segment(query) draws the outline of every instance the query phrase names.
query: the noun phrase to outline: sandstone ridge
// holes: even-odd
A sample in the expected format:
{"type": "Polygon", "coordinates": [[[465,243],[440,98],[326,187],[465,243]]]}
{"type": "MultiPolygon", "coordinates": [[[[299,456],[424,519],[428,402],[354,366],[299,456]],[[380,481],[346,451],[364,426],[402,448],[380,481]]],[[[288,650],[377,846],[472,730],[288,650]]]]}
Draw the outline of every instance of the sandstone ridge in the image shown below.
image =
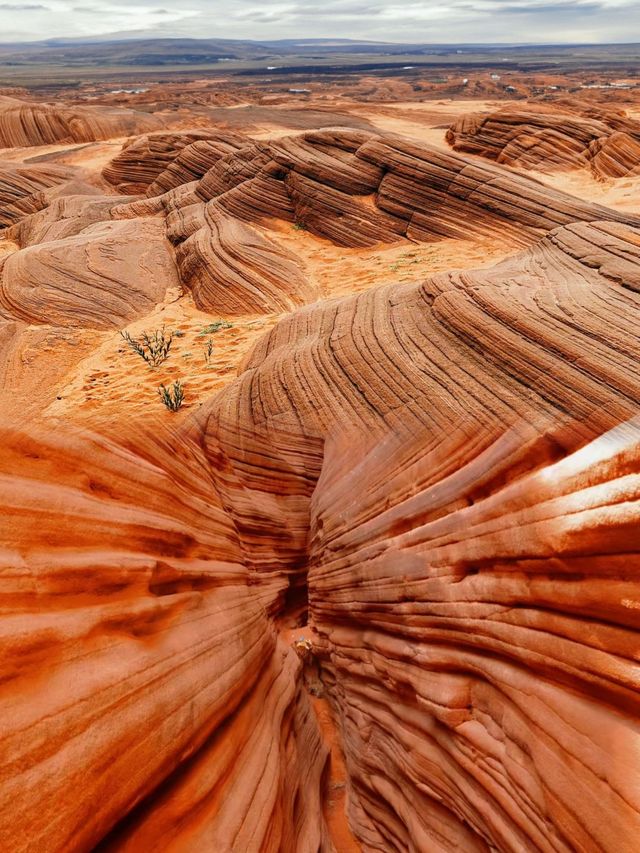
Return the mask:
{"type": "Polygon", "coordinates": [[[588,110],[580,105],[568,109],[559,104],[545,107],[533,105],[501,109],[491,113],[466,115],[451,126],[447,134],[447,140],[454,150],[476,154],[506,165],[548,172],[588,167],[595,178],[604,179],[638,176],[640,167],[640,122],[620,114],[603,110],[588,110]]]}
{"type": "Polygon", "coordinates": [[[51,420],[3,423],[0,505],[7,523],[1,553],[5,656],[0,692],[4,763],[0,791],[0,847],[21,853],[77,851],[216,850],[263,853],[341,850],[326,802],[334,766],[315,711],[328,702],[344,759],[349,848],[370,851],[521,851],[634,853],[640,825],[636,756],[640,713],[637,662],[640,474],[640,218],[577,198],[509,168],[398,136],[337,128],[268,140],[196,132],[131,140],[101,172],[120,197],[97,186],[66,195],[47,185],[7,230],[13,246],[0,261],[0,331],[6,351],[40,327],[108,334],[147,317],[164,318],[172,306],[163,297],[182,288],[202,314],[256,322],[286,314],[255,342],[234,379],[189,416],[117,415],[99,429],[51,420]],[[487,240],[505,247],[499,262],[393,280],[346,297],[324,299],[308,258],[328,246],[355,253],[487,240]],[[136,164],[135,151],[153,151],[147,166],[136,164]]]}

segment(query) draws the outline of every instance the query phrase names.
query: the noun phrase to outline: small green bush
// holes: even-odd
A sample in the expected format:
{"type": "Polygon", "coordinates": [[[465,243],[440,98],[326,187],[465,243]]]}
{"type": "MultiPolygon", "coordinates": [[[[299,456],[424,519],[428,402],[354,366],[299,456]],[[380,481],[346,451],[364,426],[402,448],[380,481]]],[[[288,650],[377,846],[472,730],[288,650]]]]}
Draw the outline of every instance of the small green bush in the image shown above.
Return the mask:
{"type": "Polygon", "coordinates": [[[228,329],[233,327],[232,324],[225,320],[218,320],[202,329],[198,336],[199,337],[216,333],[222,329],[228,329]]]}
{"type": "Polygon", "coordinates": [[[156,330],[150,334],[145,331],[142,334],[140,340],[131,336],[129,332],[119,332],[130,348],[152,367],[156,367],[164,362],[168,357],[173,337],[172,333],[166,335],[164,327],[160,330],[156,330]]]}
{"type": "Polygon", "coordinates": [[[175,380],[172,385],[167,388],[164,384],[161,384],[158,389],[158,393],[160,396],[163,403],[168,410],[175,412],[182,406],[184,399],[184,389],[182,384],[179,380],[175,380]]]}

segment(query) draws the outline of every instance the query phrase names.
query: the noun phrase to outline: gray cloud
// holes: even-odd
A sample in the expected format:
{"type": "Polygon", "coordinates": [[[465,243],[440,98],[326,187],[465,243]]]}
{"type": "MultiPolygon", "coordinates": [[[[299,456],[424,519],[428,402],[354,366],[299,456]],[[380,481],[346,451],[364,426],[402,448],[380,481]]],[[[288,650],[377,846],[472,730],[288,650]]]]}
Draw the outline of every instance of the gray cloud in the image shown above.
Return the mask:
{"type": "Polygon", "coordinates": [[[569,2],[547,2],[539,4],[523,3],[512,4],[506,5],[502,11],[503,14],[513,14],[544,15],[551,16],[559,14],[587,14],[600,13],[606,11],[606,4],[599,2],[582,2],[569,0],[569,2]]]}
{"type": "Polygon", "coordinates": [[[36,39],[57,36],[81,37],[122,33],[133,35],[258,39],[301,38],[344,38],[429,43],[476,42],[500,43],[640,41],[640,0],[326,0],[215,0],[175,0],[169,7],[154,0],[82,0],[82,5],[72,6],[70,0],[50,0],[50,7],[33,4],[0,4],[0,9],[16,11],[11,23],[22,38],[36,39]]]}

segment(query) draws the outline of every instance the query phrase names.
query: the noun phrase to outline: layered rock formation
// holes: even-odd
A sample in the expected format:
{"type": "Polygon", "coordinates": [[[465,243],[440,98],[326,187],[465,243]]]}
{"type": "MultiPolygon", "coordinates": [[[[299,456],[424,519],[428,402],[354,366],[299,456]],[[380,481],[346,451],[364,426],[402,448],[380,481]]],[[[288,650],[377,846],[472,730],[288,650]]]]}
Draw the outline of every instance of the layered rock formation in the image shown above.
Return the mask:
{"type": "Polygon", "coordinates": [[[185,144],[139,199],[61,198],[10,230],[22,247],[4,260],[0,301],[7,323],[78,322],[95,329],[121,325],[145,311],[171,279],[172,251],[183,283],[200,307],[229,315],[298,309],[259,340],[237,379],[186,421],[113,424],[108,435],[74,431],[68,426],[3,428],[0,506],[9,522],[2,546],[7,664],[0,686],[0,718],[6,756],[0,786],[0,846],[20,851],[131,850],[330,851],[333,843],[323,811],[328,756],[304,684],[329,702],[345,756],[348,820],[358,844],[366,851],[634,851],[640,827],[638,784],[637,548],[640,453],[640,334],[640,219],[573,198],[500,165],[485,164],[394,136],[333,130],[219,151],[202,177],[210,139],[185,144]],[[487,235],[519,251],[491,267],[439,274],[318,303],[302,261],[277,240],[283,220],[335,245],[354,248],[487,235]],[[72,252],[83,252],[92,277],[78,288],[64,266],[84,267],[72,252]],[[292,628],[304,631],[302,662],[288,643],[292,628]]]}
{"type": "Polygon", "coordinates": [[[200,269],[205,276],[222,268],[215,262],[217,238],[210,227],[206,237],[191,239],[208,222],[221,222],[227,217],[267,226],[274,220],[287,220],[337,245],[356,248],[403,241],[433,242],[446,238],[491,237],[511,245],[525,245],[558,225],[601,217],[628,222],[629,217],[574,198],[513,172],[487,165],[473,164],[457,155],[392,135],[380,136],[340,129],[307,133],[269,143],[254,143],[218,158],[199,181],[191,181],[154,198],[113,207],[116,218],[167,214],[168,234],[173,243],[181,244],[179,259],[181,269],[200,269]],[[189,259],[191,245],[199,257],[189,259]]]}
{"type": "Polygon", "coordinates": [[[221,156],[242,146],[247,140],[240,135],[227,133],[221,134],[205,130],[155,133],[133,139],[123,146],[122,151],[102,170],[103,177],[123,194],[145,193],[149,189],[152,196],[200,176],[221,156]],[[184,151],[183,156],[172,170],[173,163],[184,151]]]}
{"type": "Polygon", "coordinates": [[[0,162],[0,229],[19,221],[26,215],[33,213],[40,209],[39,196],[42,190],[64,182],[69,179],[69,169],[53,166],[22,166],[7,162],[0,162]]]}
{"type": "Polygon", "coordinates": [[[326,835],[319,799],[321,773],[326,757],[306,696],[296,677],[300,665],[294,651],[282,644],[266,615],[261,596],[250,587],[250,575],[232,519],[222,507],[206,460],[194,439],[155,428],[153,435],[131,435],[127,446],[93,435],[3,432],[2,508],[7,527],[3,536],[3,646],[6,652],[1,689],[3,764],[0,803],[0,845],[9,850],[90,850],[114,829],[105,849],[128,850],[161,844],[167,849],[320,850],[326,835]],[[149,798],[177,769],[166,810],[148,812],[149,798]],[[136,805],[136,821],[112,829],[136,805]]]}
{"type": "Polygon", "coordinates": [[[159,195],[171,189],[201,178],[220,158],[228,154],[232,154],[248,144],[250,140],[242,134],[227,132],[217,132],[207,137],[188,144],[181,149],[164,171],[158,174],[154,181],[147,188],[147,195],[152,196],[159,195]]]}
{"type": "Polygon", "coordinates": [[[144,313],[161,300],[167,288],[178,284],[173,262],[164,235],[161,222],[150,220],[146,222],[125,221],[101,223],[87,227],[79,234],[30,246],[10,255],[0,263],[0,312],[28,323],[91,328],[120,328],[144,313]]]}
{"type": "Polygon", "coordinates": [[[8,97],[0,96],[0,147],[13,147],[36,146],[57,143],[78,143],[134,134],[160,129],[164,123],[158,118],[146,113],[112,107],[69,107],[27,102],[8,97]]]}
{"type": "Polygon", "coordinates": [[[472,114],[464,116],[451,126],[447,134],[447,140],[454,150],[477,154],[497,162],[525,169],[552,171],[588,167],[597,178],[633,176],[638,174],[638,155],[640,151],[640,122],[603,110],[580,112],[528,105],[522,108],[509,108],[486,114],[472,114]]]}
{"type": "Polygon", "coordinates": [[[295,257],[241,221],[228,216],[220,211],[204,208],[194,213],[196,217],[202,214],[202,219],[196,223],[190,217],[187,229],[180,232],[178,226],[174,227],[173,238],[177,245],[176,255],[181,282],[193,294],[196,305],[206,310],[221,311],[226,314],[267,313],[290,310],[313,300],[316,294],[305,279],[304,274],[295,257]]]}
{"type": "Polygon", "coordinates": [[[590,163],[592,171],[597,177],[610,178],[635,177],[640,176],[640,132],[633,135],[620,131],[616,131],[605,137],[597,140],[590,145],[590,163]]]}
{"type": "MultiPolygon", "coordinates": [[[[339,246],[364,247],[407,241],[430,242],[452,237],[489,236],[509,245],[525,245],[558,225],[605,216],[627,222],[629,217],[580,201],[511,172],[489,166],[471,165],[464,158],[397,137],[378,137],[356,131],[330,130],[264,143],[252,143],[224,155],[206,141],[213,164],[200,179],[173,188],[160,195],[113,206],[110,214],[118,219],[164,215],[183,286],[193,293],[197,307],[233,314],[281,312],[314,300],[318,295],[294,257],[271,238],[248,226],[247,222],[269,228],[275,220],[284,219],[339,246]]],[[[156,186],[178,175],[182,166],[156,179],[156,186]]],[[[183,154],[194,146],[184,146],[183,154]]]]}
{"type": "Polygon", "coordinates": [[[226,464],[273,508],[258,524],[242,493],[228,487],[224,494],[241,531],[247,530],[248,558],[269,577],[274,558],[263,550],[268,531],[283,531],[276,554],[295,577],[304,566],[323,680],[340,726],[350,780],[350,820],[365,849],[485,849],[633,850],[640,805],[625,758],[635,750],[638,688],[633,652],[635,631],[632,531],[637,523],[638,428],[631,427],[596,438],[638,411],[640,338],[621,317],[635,317],[640,269],[640,231],[609,223],[562,227],[527,252],[483,273],[439,276],[418,286],[391,287],[299,313],[280,325],[261,343],[236,386],[214,403],[205,430],[216,467],[221,437],[226,464]],[[309,503],[296,501],[322,458],[321,474],[309,503]],[[609,320],[615,304],[619,326],[613,333],[609,320]]]}

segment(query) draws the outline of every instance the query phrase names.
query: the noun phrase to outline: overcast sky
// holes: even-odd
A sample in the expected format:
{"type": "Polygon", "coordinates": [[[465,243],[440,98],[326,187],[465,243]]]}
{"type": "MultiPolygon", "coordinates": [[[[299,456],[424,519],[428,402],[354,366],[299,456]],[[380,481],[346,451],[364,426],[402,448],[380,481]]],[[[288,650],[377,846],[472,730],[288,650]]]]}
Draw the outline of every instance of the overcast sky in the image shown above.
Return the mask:
{"type": "Polygon", "coordinates": [[[640,0],[472,0],[288,0],[126,0],[0,0],[0,41],[35,40],[59,36],[81,37],[119,33],[170,36],[265,39],[309,37],[334,37],[419,42],[566,42],[640,41],[640,0]]]}

